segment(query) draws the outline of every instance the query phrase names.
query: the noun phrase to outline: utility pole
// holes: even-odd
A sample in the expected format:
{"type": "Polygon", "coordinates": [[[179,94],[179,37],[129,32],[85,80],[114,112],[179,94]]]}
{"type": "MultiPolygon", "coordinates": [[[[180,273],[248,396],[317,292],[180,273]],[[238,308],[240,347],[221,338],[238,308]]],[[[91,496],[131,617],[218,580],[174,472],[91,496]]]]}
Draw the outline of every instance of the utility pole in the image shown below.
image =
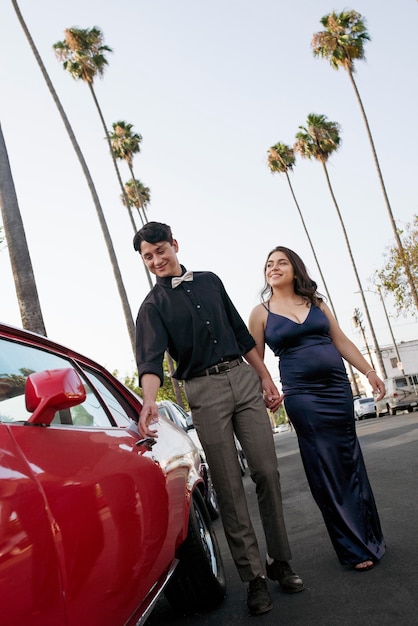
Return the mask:
{"type": "Polygon", "coordinates": [[[393,332],[385,304],[384,299],[382,295],[380,286],[378,284],[378,293],[385,315],[390,333],[397,360],[397,365],[401,372],[405,374],[402,363],[399,351],[396,342],[393,332]]]}

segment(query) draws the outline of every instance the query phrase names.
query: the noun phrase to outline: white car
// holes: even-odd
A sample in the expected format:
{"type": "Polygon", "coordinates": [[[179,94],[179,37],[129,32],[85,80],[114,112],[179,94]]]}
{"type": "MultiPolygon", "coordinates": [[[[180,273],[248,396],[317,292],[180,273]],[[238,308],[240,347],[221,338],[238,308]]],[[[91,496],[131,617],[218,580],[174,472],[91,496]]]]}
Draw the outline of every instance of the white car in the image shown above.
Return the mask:
{"type": "Polygon", "coordinates": [[[286,432],[290,429],[289,428],[288,424],[282,423],[284,424],[280,424],[274,427],[273,432],[275,433],[279,433],[286,432]]]}
{"type": "Polygon", "coordinates": [[[375,401],[373,397],[368,397],[366,398],[356,398],[354,401],[354,415],[356,420],[362,420],[368,417],[376,417],[376,412],[375,401]]]}

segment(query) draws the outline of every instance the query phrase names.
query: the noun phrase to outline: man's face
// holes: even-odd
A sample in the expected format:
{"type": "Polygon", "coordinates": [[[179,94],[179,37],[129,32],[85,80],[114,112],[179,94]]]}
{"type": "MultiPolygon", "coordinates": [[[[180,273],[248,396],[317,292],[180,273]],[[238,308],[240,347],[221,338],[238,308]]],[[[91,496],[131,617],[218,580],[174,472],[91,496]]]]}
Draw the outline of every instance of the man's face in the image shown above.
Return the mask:
{"type": "Polygon", "coordinates": [[[151,273],[160,277],[166,277],[179,276],[183,273],[179,262],[177,258],[178,246],[177,240],[173,239],[173,243],[171,245],[168,241],[164,241],[154,244],[144,241],[141,242],[140,252],[143,260],[151,273]]]}

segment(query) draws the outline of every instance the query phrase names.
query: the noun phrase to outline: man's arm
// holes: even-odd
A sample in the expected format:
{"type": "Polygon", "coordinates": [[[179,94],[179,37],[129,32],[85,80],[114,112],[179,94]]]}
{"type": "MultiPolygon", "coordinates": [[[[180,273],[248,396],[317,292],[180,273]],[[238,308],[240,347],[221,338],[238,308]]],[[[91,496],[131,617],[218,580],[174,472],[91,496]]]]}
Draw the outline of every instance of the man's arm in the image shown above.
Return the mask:
{"type": "Polygon", "coordinates": [[[284,395],[279,393],[262,359],[258,352],[256,346],[244,355],[246,360],[257,372],[260,378],[265,403],[268,409],[274,412],[278,409],[282,402],[284,395]]]}

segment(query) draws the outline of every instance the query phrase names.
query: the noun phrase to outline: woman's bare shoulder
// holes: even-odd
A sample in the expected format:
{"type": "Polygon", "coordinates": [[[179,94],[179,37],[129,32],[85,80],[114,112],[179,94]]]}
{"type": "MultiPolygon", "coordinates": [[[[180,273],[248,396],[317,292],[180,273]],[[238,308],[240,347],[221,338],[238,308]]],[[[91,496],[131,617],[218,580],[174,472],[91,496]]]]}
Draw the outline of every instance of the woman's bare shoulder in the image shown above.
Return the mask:
{"type": "Polygon", "coordinates": [[[260,303],[253,308],[250,314],[250,319],[256,320],[260,320],[260,319],[264,320],[267,316],[268,311],[265,304],[261,303],[260,303]]]}

